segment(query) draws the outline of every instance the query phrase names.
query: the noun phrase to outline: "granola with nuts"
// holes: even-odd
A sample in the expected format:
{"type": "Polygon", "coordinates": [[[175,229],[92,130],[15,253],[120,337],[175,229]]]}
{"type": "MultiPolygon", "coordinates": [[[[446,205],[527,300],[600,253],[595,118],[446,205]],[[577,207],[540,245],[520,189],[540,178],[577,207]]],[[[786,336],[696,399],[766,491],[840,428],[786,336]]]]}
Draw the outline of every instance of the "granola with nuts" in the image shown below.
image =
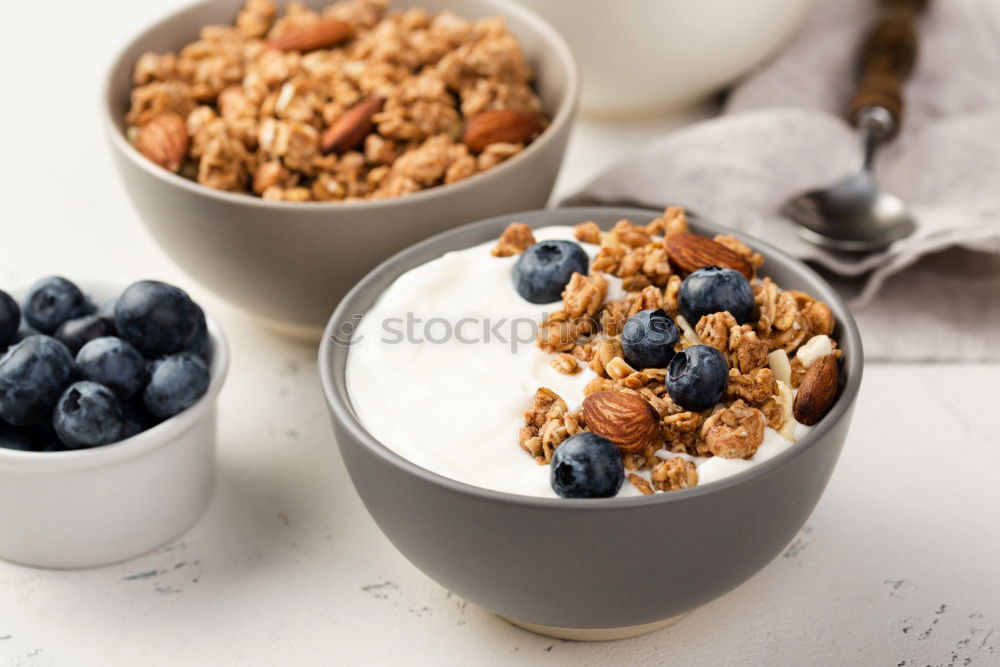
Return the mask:
{"type": "MultiPolygon", "coordinates": [[[[550,364],[563,374],[589,373],[591,377],[583,386],[582,395],[596,399],[599,392],[621,392],[642,398],[659,424],[653,442],[634,442],[635,425],[643,419],[641,411],[623,413],[625,421],[614,429],[615,410],[600,414],[599,434],[633,433],[631,440],[618,442],[627,481],[644,495],[696,486],[699,462],[713,458],[752,459],[765,440],[768,427],[794,443],[797,423],[792,413],[796,389],[809,367],[819,359],[842,354],[832,336],[836,326],[829,306],[800,291],[781,289],[770,277],[758,275],[766,259],[742,240],[726,235],[672,246],[687,251],[678,265],[673,262],[669,243],[692,232],[682,209],[672,207],[645,226],[623,219],[604,232],[592,221],[581,222],[573,230],[573,237],[590,247],[590,274],[574,273],[563,290],[560,308],[547,314],[538,333],[537,347],[554,356],[550,364]],[[696,344],[716,349],[728,371],[718,403],[707,409],[686,409],[671,395],[667,368],[643,368],[630,362],[621,334],[626,323],[639,312],[661,309],[676,323],[675,356],[696,344]],[[680,297],[686,276],[699,268],[690,265],[720,247],[719,258],[749,267],[741,280],[749,280],[743,317],[752,311],[751,319],[739,321],[728,311],[710,312],[691,324],[681,314],[680,297]]],[[[530,404],[520,442],[539,463],[549,463],[558,446],[577,432],[592,431],[587,412],[571,414],[566,402],[542,387],[530,404]]],[[[535,240],[530,230],[514,222],[503,234],[493,254],[521,253],[535,240]]]]}
{"type": "Polygon", "coordinates": [[[628,473],[628,481],[633,484],[643,495],[651,495],[655,493],[651,483],[641,476],[634,473],[628,473]]]}
{"type": "Polygon", "coordinates": [[[757,406],[762,405],[778,393],[777,383],[770,368],[760,368],[747,373],[742,373],[736,368],[731,368],[729,372],[728,384],[724,395],[727,400],[742,400],[751,405],[757,406]]]}
{"type": "Polygon", "coordinates": [[[594,244],[600,244],[601,235],[601,231],[598,225],[594,221],[581,222],[574,227],[575,236],[579,241],[594,244]]]}
{"type": "Polygon", "coordinates": [[[449,11],[434,13],[419,7],[390,11],[389,0],[342,0],[319,11],[292,0],[281,16],[274,0],[247,0],[231,25],[205,25],[197,39],[175,52],[142,54],[134,66],[130,105],[125,117],[129,137],[143,154],[160,165],[214,189],[246,193],[277,201],[345,201],[394,197],[458,181],[493,167],[521,152],[548,124],[533,85],[534,74],[519,43],[500,17],[466,20],[449,11]],[[162,117],[178,117],[186,123],[171,123],[172,135],[164,136],[162,117]]]}
{"type": "Polygon", "coordinates": [[[519,254],[535,243],[534,237],[530,227],[523,223],[514,222],[506,227],[497,244],[491,252],[492,255],[498,257],[505,257],[519,254]]]}
{"type": "Polygon", "coordinates": [[[521,430],[519,437],[521,447],[533,456],[539,464],[549,463],[556,447],[571,436],[583,430],[580,424],[580,415],[569,412],[565,401],[551,390],[543,387],[538,389],[532,402],[525,413],[525,425],[521,430]]]}
{"type": "Polygon", "coordinates": [[[690,487],[698,484],[698,475],[696,467],[693,463],[681,457],[672,457],[656,464],[652,469],[651,476],[654,487],[661,491],[671,491],[690,487]]]}
{"type": "Polygon", "coordinates": [[[587,276],[574,272],[562,295],[564,308],[571,318],[580,318],[593,319],[601,308],[607,295],[608,285],[603,275],[597,273],[587,276]]]}
{"type": "Polygon", "coordinates": [[[766,419],[762,411],[747,405],[741,398],[709,417],[702,425],[699,450],[725,458],[735,458],[750,459],[763,442],[766,419]]]}
{"type": "Polygon", "coordinates": [[[581,370],[578,359],[571,354],[567,353],[560,353],[549,362],[551,366],[560,372],[569,375],[577,374],[581,370]]]}

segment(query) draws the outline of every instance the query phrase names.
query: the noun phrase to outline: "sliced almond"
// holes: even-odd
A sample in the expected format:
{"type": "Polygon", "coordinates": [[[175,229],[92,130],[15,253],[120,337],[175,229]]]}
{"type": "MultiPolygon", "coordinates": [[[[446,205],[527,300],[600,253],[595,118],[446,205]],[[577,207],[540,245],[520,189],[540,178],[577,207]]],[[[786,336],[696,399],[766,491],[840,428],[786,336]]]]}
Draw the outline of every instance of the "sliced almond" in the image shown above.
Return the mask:
{"type": "Polygon", "coordinates": [[[691,233],[681,233],[665,237],[664,241],[671,263],[685,273],[691,273],[701,268],[713,266],[732,269],[738,271],[745,276],[748,280],[752,279],[754,274],[752,266],[740,255],[723,245],[707,237],[691,233]]]}
{"type": "Polygon", "coordinates": [[[590,431],[606,438],[615,444],[623,454],[638,452],[659,438],[659,417],[650,404],[638,396],[616,391],[601,391],[588,395],[583,401],[583,416],[585,424],[590,431]]]}
{"type": "Polygon", "coordinates": [[[686,346],[703,344],[702,340],[699,336],[696,331],[686,319],[681,315],[677,315],[675,318],[676,323],[681,330],[682,337],[682,341],[686,346]]]}
{"type": "Polygon", "coordinates": [[[320,20],[290,26],[279,35],[265,42],[265,47],[286,51],[295,51],[306,52],[329,47],[341,42],[353,34],[353,29],[351,25],[343,21],[332,18],[325,18],[320,20]]]}
{"type": "Polygon", "coordinates": [[[834,350],[832,339],[825,335],[816,335],[811,338],[799,348],[796,353],[796,357],[804,368],[808,369],[819,359],[825,356],[832,354],[834,350]]]}
{"type": "Polygon", "coordinates": [[[371,133],[374,126],[372,117],[381,110],[385,102],[385,98],[376,96],[365,99],[356,104],[343,113],[322,135],[320,145],[324,153],[336,153],[340,154],[354,149],[360,146],[367,135],[371,133]]]}
{"type": "Polygon", "coordinates": [[[804,425],[814,425],[825,415],[833,404],[837,394],[839,370],[837,360],[834,355],[828,355],[818,359],[804,374],[793,405],[793,413],[796,420],[804,425]]]}
{"type": "Polygon", "coordinates": [[[648,481],[642,477],[634,473],[628,473],[628,480],[644,495],[653,495],[654,490],[648,481]]]}
{"type": "Polygon", "coordinates": [[[791,365],[787,353],[782,349],[778,349],[770,352],[768,355],[768,364],[773,374],[775,380],[789,384],[791,383],[791,365]]]}
{"type": "Polygon", "coordinates": [[[796,442],[795,430],[796,422],[793,417],[793,394],[790,385],[783,381],[777,380],[778,392],[775,397],[776,402],[782,411],[783,421],[777,432],[790,442],[796,442]]]}
{"type": "Polygon", "coordinates": [[[492,143],[527,143],[542,131],[542,121],[537,115],[511,110],[493,110],[480,113],[472,117],[467,121],[462,140],[472,152],[481,152],[492,143]]]}
{"type": "Polygon", "coordinates": [[[146,157],[157,165],[176,173],[180,168],[186,157],[189,143],[189,139],[184,118],[173,112],[165,112],[153,117],[150,121],[140,128],[135,141],[136,148],[146,157]]]}

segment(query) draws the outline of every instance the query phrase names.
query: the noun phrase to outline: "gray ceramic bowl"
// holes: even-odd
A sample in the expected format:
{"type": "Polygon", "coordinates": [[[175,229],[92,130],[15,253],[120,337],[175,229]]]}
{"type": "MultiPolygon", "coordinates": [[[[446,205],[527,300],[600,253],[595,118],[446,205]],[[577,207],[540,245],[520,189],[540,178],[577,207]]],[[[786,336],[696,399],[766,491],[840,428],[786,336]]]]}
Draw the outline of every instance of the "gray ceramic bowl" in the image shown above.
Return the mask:
{"type": "MultiPolygon", "coordinates": [[[[545,205],[558,174],[577,103],[579,83],[576,65],[567,44],[548,23],[519,5],[498,0],[393,0],[392,7],[424,6],[432,10],[450,9],[470,19],[503,14],[536,69],[538,91],[552,120],[546,131],[520,154],[493,169],[460,182],[393,199],[353,203],[293,203],[264,201],[253,196],[215,191],[154,166],[125,140],[123,115],[127,111],[132,67],[142,52],[175,50],[196,38],[201,25],[232,21],[241,2],[234,0],[206,0],[167,17],[137,36],[116,57],[105,82],[103,115],[116,164],[142,220],[167,253],[193,277],[224,298],[290,334],[318,338],[329,315],[342,296],[371,268],[393,253],[441,231],[481,218],[545,205]]],[[[331,4],[332,0],[305,0],[314,8],[331,4]]]]}
{"type": "MultiPolygon", "coordinates": [[[[644,497],[591,500],[546,499],[520,496],[481,489],[434,474],[398,456],[367,433],[352,409],[344,379],[348,348],[333,342],[332,334],[349,329],[398,275],[445,253],[496,238],[512,216],[505,216],[451,230],[400,253],[376,268],[346,296],[330,320],[320,350],[319,367],[337,442],[352,480],[365,505],[386,536],[418,568],[451,591],[520,624],[561,636],[612,637],[635,633],[714,600],[750,578],[779,553],[803,525],[828,482],[847,434],[862,374],[863,354],[858,330],[844,302],[814,271],[764,242],[745,239],[768,258],[763,272],[783,287],[801,289],[828,303],[837,319],[836,338],[844,351],[839,398],[833,408],[807,436],[782,454],[734,477],[686,490],[644,497]],[[604,633],[579,635],[565,629],[602,629],[604,633]]],[[[647,221],[658,214],[640,209],[581,208],[521,213],[512,218],[537,226],[594,220],[606,229],[622,218],[647,221]]],[[[694,225],[696,231],[713,234],[725,231],[708,223],[694,225]]]]}

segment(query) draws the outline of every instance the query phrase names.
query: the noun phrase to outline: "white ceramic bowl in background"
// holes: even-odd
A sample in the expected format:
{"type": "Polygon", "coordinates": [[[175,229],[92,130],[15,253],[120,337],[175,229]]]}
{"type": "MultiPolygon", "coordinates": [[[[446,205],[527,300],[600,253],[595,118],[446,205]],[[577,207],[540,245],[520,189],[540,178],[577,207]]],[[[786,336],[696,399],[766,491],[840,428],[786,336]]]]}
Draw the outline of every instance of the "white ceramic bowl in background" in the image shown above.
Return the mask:
{"type": "MultiPolygon", "coordinates": [[[[0,558],[26,565],[50,568],[83,568],[118,562],[144,553],[182,534],[201,516],[211,499],[215,470],[216,402],[228,371],[228,345],[218,324],[206,313],[212,353],[210,386],[203,397],[188,410],[142,433],[118,443],[91,449],[60,452],[24,452],[0,448],[0,558]]],[[[125,287],[96,286],[83,282],[80,288],[98,303],[116,297],[125,287]]],[[[19,301],[24,293],[13,293],[19,301]]]]}
{"type": "Polygon", "coordinates": [[[769,56],[800,24],[813,0],[615,0],[517,0],[547,18],[565,37],[581,66],[583,84],[581,100],[583,113],[601,116],[623,116],[647,114],[667,108],[691,105],[739,78],[769,56]]]}

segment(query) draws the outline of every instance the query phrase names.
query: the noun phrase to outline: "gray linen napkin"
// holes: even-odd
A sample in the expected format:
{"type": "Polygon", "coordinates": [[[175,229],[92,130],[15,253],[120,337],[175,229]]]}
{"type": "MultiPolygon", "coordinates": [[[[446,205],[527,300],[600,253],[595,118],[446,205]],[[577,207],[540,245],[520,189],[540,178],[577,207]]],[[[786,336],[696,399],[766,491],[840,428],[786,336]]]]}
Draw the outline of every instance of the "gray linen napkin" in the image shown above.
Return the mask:
{"type": "Polygon", "coordinates": [[[920,61],[906,89],[908,110],[899,138],[881,150],[876,163],[880,182],[911,205],[918,220],[918,232],[883,252],[862,258],[826,252],[798,238],[794,227],[775,213],[790,194],[840,179],[859,151],[857,138],[841,116],[851,92],[855,46],[872,19],[874,0],[819,0],[802,29],[780,54],[739,84],[729,97],[722,116],[659,138],[644,152],[608,170],[562,204],[625,203],[656,206],[679,203],[707,219],[768,240],[818,266],[850,300],[860,326],[869,360],[1000,360],[1000,3],[995,0],[936,0],[922,22],[920,61]]]}

